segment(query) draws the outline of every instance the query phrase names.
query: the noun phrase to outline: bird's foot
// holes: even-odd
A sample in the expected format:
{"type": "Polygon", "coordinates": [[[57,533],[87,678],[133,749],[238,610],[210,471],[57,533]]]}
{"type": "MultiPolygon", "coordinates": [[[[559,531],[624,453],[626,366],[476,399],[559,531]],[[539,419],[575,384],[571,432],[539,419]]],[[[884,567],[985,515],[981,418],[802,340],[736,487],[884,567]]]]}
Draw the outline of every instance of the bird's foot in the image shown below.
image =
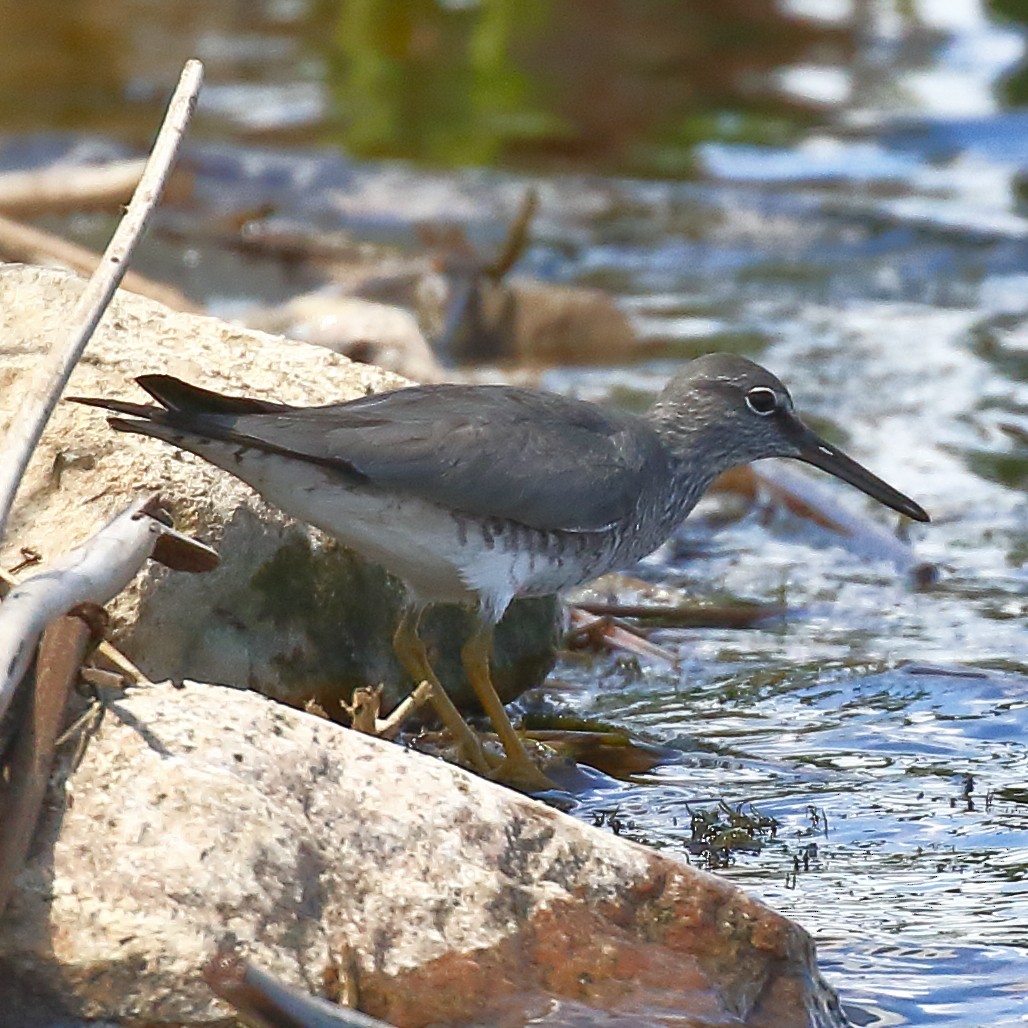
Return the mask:
{"type": "Polygon", "coordinates": [[[381,734],[379,729],[380,721],[379,716],[383,687],[380,683],[375,687],[367,686],[354,689],[351,704],[340,699],[340,705],[350,718],[350,727],[359,732],[376,736],[381,734]]]}
{"type": "Polygon", "coordinates": [[[522,750],[522,754],[508,755],[487,776],[490,780],[525,793],[534,793],[548,791],[559,788],[543,771],[526,752],[522,750]]]}
{"type": "Polygon", "coordinates": [[[479,733],[468,726],[466,733],[455,739],[451,732],[423,733],[418,736],[413,745],[422,752],[429,753],[473,772],[486,779],[526,793],[540,792],[559,788],[543,771],[541,765],[552,762],[557,753],[548,746],[527,738],[528,750],[521,741],[513,754],[505,753],[496,734],[479,733]]]}
{"type": "Polygon", "coordinates": [[[479,774],[484,777],[493,777],[495,761],[491,761],[488,754],[479,737],[469,728],[456,743],[457,762],[462,766],[479,774]]]}

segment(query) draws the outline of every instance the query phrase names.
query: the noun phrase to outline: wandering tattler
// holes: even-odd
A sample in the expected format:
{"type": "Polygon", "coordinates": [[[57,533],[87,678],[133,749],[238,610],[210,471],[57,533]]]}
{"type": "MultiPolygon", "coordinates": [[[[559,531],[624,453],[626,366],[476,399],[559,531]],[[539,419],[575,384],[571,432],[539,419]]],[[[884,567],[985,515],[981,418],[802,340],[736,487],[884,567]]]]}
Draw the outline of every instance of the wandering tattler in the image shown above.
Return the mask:
{"type": "Polygon", "coordinates": [[[156,437],[193,452],[240,478],[272,503],[384,566],[408,585],[409,601],[394,638],[395,651],[416,682],[429,681],[437,711],[458,742],[464,759],[480,771],[525,789],[550,785],[528,755],[490,681],[492,630],[514,596],[550,594],[635,562],[665,541],[721,471],[762,458],[793,457],[815,465],[916,521],[930,520],[921,507],[815,434],[796,415],[790,394],[777,378],[758,364],[734,355],[714,354],[694,360],[669,382],[646,414],[639,416],[548,393],[502,386],[431,385],[409,387],[340,404],[303,408],[210,392],[165,375],[143,375],[137,381],[161,406],[95,399],[79,400],[127,416],[109,419],[115,429],[156,437]],[[417,630],[423,608],[437,602],[460,602],[477,610],[476,626],[461,650],[466,673],[501,740],[507,759],[491,769],[480,744],[439,685],[417,630]]]}

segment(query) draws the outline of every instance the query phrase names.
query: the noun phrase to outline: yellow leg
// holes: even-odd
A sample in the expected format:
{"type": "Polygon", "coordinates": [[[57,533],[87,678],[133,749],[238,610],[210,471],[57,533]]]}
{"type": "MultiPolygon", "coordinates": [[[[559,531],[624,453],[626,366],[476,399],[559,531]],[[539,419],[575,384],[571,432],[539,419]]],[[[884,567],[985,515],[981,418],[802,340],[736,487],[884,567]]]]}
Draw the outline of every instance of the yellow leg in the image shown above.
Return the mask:
{"type": "Polygon", "coordinates": [[[420,610],[409,607],[402,616],[393,638],[394,649],[399,659],[417,684],[427,682],[431,691],[431,700],[440,718],[453,737],[463,758],[479,773],[488,776],[491,772],[491,768],[482,749],[481,743],[464,721],[454,704],[439,682],[430,664],[425,646],[418,633],[420,610]]]}
{"type": "Polygon", "coordinates": [[[462,659],[466,674],[480,702],[490,719],[505,751],[506,759],[490,776],[494,779],[527,791],[542,791],[556,787],[530,758],[520,738],[515,731],[492,684],[489,663],[492,649],[493,625],[480,621],[462,649],[462,659]]]}

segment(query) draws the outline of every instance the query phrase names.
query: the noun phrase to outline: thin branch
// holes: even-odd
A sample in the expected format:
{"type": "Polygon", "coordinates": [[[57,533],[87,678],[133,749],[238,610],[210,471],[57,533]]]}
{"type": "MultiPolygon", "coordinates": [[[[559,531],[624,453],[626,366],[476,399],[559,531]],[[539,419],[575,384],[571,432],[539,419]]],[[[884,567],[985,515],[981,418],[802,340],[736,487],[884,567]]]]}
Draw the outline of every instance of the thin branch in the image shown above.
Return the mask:
{"type": "MultiPolygon", "coordinates": [[[[119,211],[129,202],[147,163],[143,157],[93,165],[69,165],[65,163],[34,170],[0,173],[0,211],[13,218],[32,218],[47,214],[63,214],[94,210],[119,211]]],[[[193,177],[187,170],[173,173],[165,194],[184,199],[193,193],[193,177]]]]}
{"type": "Polygon", "coordinates": [[[507,235],[492,264],[483,268],[484,273],[497,283],[501,281],[522,256],[528,244],[531,225],[538,210],[539,202],[538,191],[534,186],[526,190],[516,216],[509,227],[507,235]]]}
{"type": "Polygon", "coordinates": [[[580,607],[572,606],[567,609],[570,617],[570,629],[567,635],[568,646],[580,645],[584,642],[613,649],[621,650],[676,666],[678,661],[674,653],[649,641],[636,632],[629,631],[624,625],[620,625],[610,618],[597,616],[580,607]]]}
{"type": "Polygon", "coordinates": [[[790,612],[785,605],[742,601],[720,604],[680,603],[676,604],[603,602],[586,600],[574,604],[574,608],[602,618],[631,619],[640,621],[648,627],[679,628],[711,628],[746,629],[759,627],[769,620],[782,618],[790,612]]]}
{"type": "Polygon", "coordinates": [[[107,640],[102,640],[97,647],[96,654],[111,666],[116,669],[115,673],[123,679],[137,686],[147,686],[152,687],[153,683],[142,670],[138,667],[116,647],[107,640]]]}
{"type": "Polygon", "coordinates": [[[387,1023],[356,1010],[333,1004],[288,985],[239,956],[230,945],[223,945],[208,961],[202,971],[203,979],[214,993],[231,1005],[247,1023],[265,1028],[288,1025],[292,1028],[389,1028],[387,1023]]]}
{"type": "Polygon", "coordinates": [[[430,682],[422,681],[385,719],[377,720],[375,733],[378,737],[390,740],[394,739],[399,733],[405,720],[430,703],[432,695],[432,686],[430,682]]]}
{"type": "MultiPolygon", "coordinates": [[[[111,667],[115,668],[118,676],[139,686],[152,686],[153,682],[126,656],[112,644],[106,640],[101,640],[96,647],[96,654],[105,660],[111,667]]],[[[19,580],[2,568],[0,568],[0,600],[4,599],[13,588],[17,586],[19,580]]]]}
{"type": "Polygon", "coordinates": [[[0,542],[4,538],[9,517],[17,490],[36,445],[68,379],[126,271],[128,261],[160,197],[195,105],[203,77],[203,65],[192,59],[186,63],[143,174],[129,206],[104,254],[102,262],[82,294],[71,320],[75,327],[63,344],[53,347],[42,361],[8,430],[0,460],[0,542]]]}
{"type": "MultiPolygon", "coordinates": [[[[0,596],[6,595],[0,609],[0,723],[6,712],[31,659],[37,639],[49,621],[84,603],[105,604],[129,583],[148,557],[174,570],[200,574],[217,567],[220,558],[212,548],[174,529],[157,497],[143,496],[84,542],[35,575],[18,582],[7,592],[9,577],[0,570],[0,596]]],[[[146,681],[141,672],[114,648],[103,642],[97,650],[123,672],[140,681],[146,681]]]]}
{"type": "Polygon", "coordinates": [[[0,778],[0,822],[5,827],[0,836],[0,914],[2,914],[29,849],[49,779],[68,698],[93,635],[90,625],[80,617],[68,616],[52,622],[43,634],[35,675],[35,687],[30,691],[29,708],[21,722],[8,760],[6,781],[0,778]]]}
{"type": "Polygon", "coordinates": [[[89,602],[103,606],[128,584],[151,553],[165,526],[142,511],[150,499],[144,497],[118,515],[105,527],[42,571],[18,584],[7,596],[0,608],[0,714],[2,720],[31,661],[38,639],[48,623],[79,604],[89,602]]]}

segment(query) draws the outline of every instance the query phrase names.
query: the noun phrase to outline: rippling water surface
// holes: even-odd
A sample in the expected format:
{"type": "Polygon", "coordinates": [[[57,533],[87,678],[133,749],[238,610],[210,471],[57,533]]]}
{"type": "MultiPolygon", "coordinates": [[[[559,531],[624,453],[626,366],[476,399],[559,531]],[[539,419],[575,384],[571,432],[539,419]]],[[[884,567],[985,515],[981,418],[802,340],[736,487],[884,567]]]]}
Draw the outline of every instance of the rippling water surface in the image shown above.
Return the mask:
{"type": "MultiPolygon", "coordinates": [[[[62,153],[86,157],[144,145],[181,58],[199,52],[210,71],[190,156],[213,210],[270,204],[295,219],[415,245],[414,222],[448,215],[476,238],[496,239],[528,180],[539,182],[543,203],[523,269],[545,279],[603,286],[619,299],[649,344],[619,368],[550,370],[543,383],[586,396],[652,392],[683,357],[723,348],[756,356],[783,377],[802,411],[859,459],[925,505],[935,523],[909,529],[918,557],[941,568],[937,585],[919,589],[896,566],[849,551],[807,521],[756,511],[725,527],[702,511],[637,573],[702,598],[727,595],[787,605],[787,616],[756,630],[662,630],[654,639],[679,657],[677,669],[609,658],[564,661],[546,691],[546,699],[676,749],[680,757],[628,782],[600,778],[574,812],[695,862],[689,821],[723,802],[776,819],[777,832],[718,870],[806,926],[854,1024],[959,1027],[1028,1025],[1028,226],[1023,4],[962,0],[696,5],[581,3],[193,3],[0,3],[8,59],[0,63],[0,166],[25,167],[62,153]],[[409,157],[425,164],[373,164],[374,157],[409,157]],[[475,163],[493,171],[447,170],[475,163]]],[[[139,263],[222,309],[299,290],[303,278],[155,232],[139,263]]],[[[106,226],[80,218],[66,229],[88,239],[106,226]]],[[[839,503],[870,510],[861,496],[833,484],[839,503]]]]}
{"type": "MultiPolygon", "coordinates": [[[[792,613],[777,624],[751,631],[663,631],[652,638],[677,653],[681,668],[564,665],[575,707],[682,750],[681,762],[591,796],[579,812],[637,839],[703,863],[690,849],[692,815],[727,804],[751,805],[780,824],[759,853],[736,853],[724,873],[808,927],[818,941],[820,960],[855,1024],[968,1026],[1028,1024],[1028,748],[1028,504],[1025,493],[1028,452],[1000,426],[1023,423],[1027,413],[1022,240],[983,239],[925,224],[883,226],[869,213],[878,201],[864,197],[862,212],[832,210],[844,189],[818,192],[677,187],[658,199],[650,188],[651,210],[674,225],[694,204],[712,212],[703,239],[684,243],[674,229],[643,242],[599,242],[587,255],[591,275],[622,286],[653,332],[666,331],[685,351],[741,342],[789,382],[799,407],[843,434],[848,449],[928,507],[935,523],[912,531],[916,553],[943,568],[938,585],[918,590],[895,567],[843,550],[817,529],[786,516],[749,518],[716,531],[701,516],[640,570],[645,577],[682,586],[693,595],[784,602],[792,613]]],[[[586,391],[601,387],[594,377],[563,372],[553,378],[586,391]]],[[[669,367],[633,367],[630,381],[643,388],[669,367]]],[[[839,487],[839,502],[858,507],[865,501],[839,487]]]]}

